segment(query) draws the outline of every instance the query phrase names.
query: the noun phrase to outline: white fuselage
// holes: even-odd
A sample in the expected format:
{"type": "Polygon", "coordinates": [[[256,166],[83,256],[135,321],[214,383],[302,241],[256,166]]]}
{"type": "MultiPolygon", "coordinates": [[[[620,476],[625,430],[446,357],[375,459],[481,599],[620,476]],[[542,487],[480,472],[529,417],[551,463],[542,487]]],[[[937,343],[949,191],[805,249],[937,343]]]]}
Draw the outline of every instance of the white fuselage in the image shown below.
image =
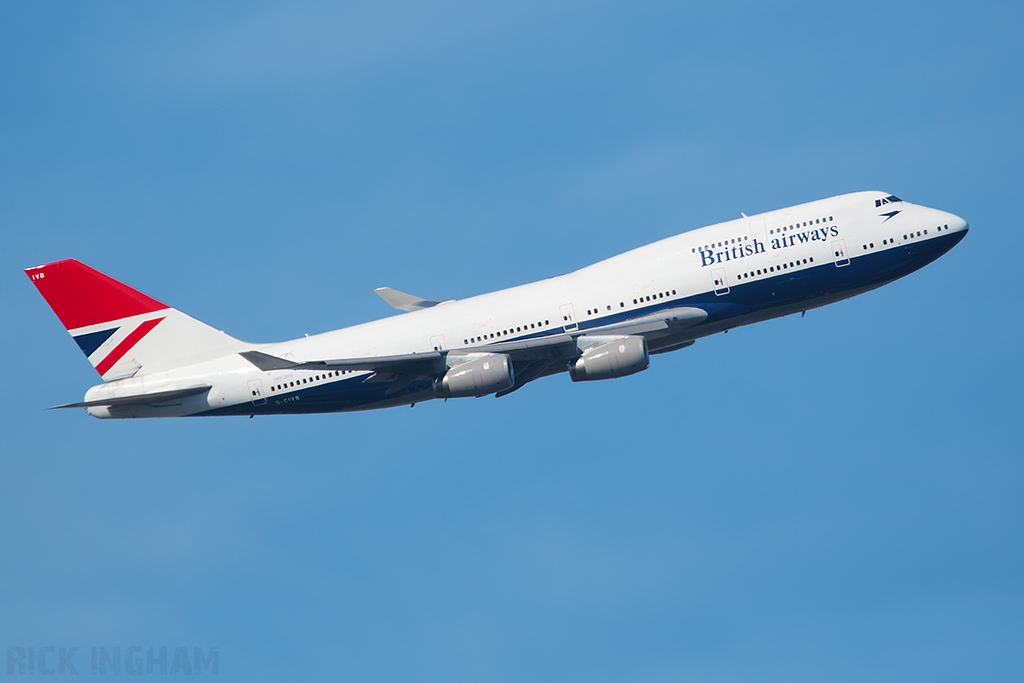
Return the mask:
{"type": "MultiPolygon", "coordinates": [[[[955,245],[967,230],[966,221],[952,214],[900,201],[882,192],[863,192],[826,199],[693,230],[626,252],[565,275],[304,338],[273,344],[249,344],[247,348],[294,361],[385,356],[433,351],[486,352],[492,344],[570,333],[576,334],[683,306],[700,309],[708,314],[702,322],[671,334],[646,337],[652,353],[679,347],[695,339],[735,327],[820,306],[878,287],[925,265],[955,245]]],[[[436,397],[428,382],[415,383],[391,396],[373,388],[372,371],[261,370],[235,353],[188,366],[95,387],[86,398],[157,390],[202,381],[214,386],[208,394],[175,406],[135,409],[132,415],[113,414],[106,407],[88,409],[99,417],[199,414],[241,414],[354,410],[414,403],[436,397]]]]}

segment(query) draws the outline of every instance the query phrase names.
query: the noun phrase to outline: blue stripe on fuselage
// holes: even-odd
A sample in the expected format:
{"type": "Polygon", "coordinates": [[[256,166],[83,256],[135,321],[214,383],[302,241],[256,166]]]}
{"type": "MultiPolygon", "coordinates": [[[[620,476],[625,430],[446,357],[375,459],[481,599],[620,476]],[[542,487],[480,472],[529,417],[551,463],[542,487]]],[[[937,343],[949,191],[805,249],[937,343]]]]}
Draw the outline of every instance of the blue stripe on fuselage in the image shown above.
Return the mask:
{"type": "Polygon", "coordinates": [[[372,374],[364,374],[311,385],[286,389],[279,392],[271,392],[266,395],[266,402],[258,405],[248,402],[197,413],[204,416],[319,413],[361,410],[389,404],[401,405],[433,398],[432,390],[433,380],[428,378],[416,381],[400,390],[390,394],[386,393],[391,383],[387,381],[366,381],[372,374]]]}

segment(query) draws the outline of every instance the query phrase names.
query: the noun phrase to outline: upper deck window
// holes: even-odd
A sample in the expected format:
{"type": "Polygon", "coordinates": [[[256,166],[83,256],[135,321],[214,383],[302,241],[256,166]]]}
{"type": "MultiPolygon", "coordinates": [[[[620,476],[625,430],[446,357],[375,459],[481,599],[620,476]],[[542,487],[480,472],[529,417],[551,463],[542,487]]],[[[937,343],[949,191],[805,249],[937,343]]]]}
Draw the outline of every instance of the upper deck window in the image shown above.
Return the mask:
{"type": "Polygon", "coordinates": [[[891,195],[882,199],[875,199],[875,206],[878,207],[890,203],[900,202],[903,200],[893,195],[891,195]]]}

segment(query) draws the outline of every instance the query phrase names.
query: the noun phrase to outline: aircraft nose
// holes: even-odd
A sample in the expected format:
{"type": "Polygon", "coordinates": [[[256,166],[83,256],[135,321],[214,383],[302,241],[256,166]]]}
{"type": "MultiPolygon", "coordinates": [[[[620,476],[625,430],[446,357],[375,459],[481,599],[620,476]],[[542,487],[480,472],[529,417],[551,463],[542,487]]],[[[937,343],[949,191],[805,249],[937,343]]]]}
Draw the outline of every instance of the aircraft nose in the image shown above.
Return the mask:
{"type": "Polygon", "coordinates": [[[967,233],[969,229],[969,226],[966,220],[954,214],[947,214],[948,220],[944,225],[948,225],[951,231],[967,233]]]}
{"type": "Polygon", "coordinates": [[[968,224],[966,220],[954,214],[946,212],[941,212],[939,219],[941,221],[940,230],[940,234],[953,233],[949,236],[953,239],[949,243],[948,248],[951,248],[960,242],[966,235],[969,229],[968,224]]]}

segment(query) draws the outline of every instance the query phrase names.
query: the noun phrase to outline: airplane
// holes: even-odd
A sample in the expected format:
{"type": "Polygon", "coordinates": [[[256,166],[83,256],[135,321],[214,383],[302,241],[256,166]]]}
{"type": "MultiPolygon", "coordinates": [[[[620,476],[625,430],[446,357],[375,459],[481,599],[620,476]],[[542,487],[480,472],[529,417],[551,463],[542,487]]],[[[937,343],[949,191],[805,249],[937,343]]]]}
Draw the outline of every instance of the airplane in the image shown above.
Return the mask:
{"type": "Polygon", "coordinates": [[[53,408],[83,408],[96,418],[125,418],[342,412],[409,405],[433,399],[508,395],[536,379],[565,372],[576,382],[624,377],[648,369],[651,356],[687,347],[700,338],[745,325],[810,310],[872,290],[922,268],[954,247],[968,233],[968,223],[957,215],[907,202],[885,192],[871,191],[843,195],[695,229],[609,258],[568,274],[461,300],[425,299],[384,286],[374,291],[401,315],[281,343],[247,343],[231,337],[76,260],[68,259],[26,269],[28,276],[105,382],[87,390],[83,400],[53,408]]]}

